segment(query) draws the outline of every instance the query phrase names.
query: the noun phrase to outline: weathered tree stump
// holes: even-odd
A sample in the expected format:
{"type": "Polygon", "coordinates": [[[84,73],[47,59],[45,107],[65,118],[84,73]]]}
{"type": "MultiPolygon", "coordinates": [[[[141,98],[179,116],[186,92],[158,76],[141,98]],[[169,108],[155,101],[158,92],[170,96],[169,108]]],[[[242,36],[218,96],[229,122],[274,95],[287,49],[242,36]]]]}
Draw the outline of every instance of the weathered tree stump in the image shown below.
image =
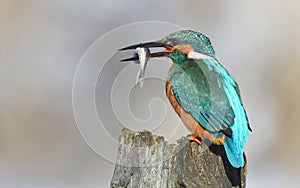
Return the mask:
{"type": "Polygon", "coordinates": [[[172,144],[168,144],[163,137],[154,135],[147,131],[134,133],[127,129],[123,129],[120,136],[119,141],[118,155],[114,172],[111,183],[111,188],[119,188],[123,187],[130,188],[137,188],[141,187],[150,188],[163,188],[186,187],[190,188],[209,187],[215,188],[220,187],[245,187],[246,171],[246,166],[240,169],[236,169],[230,166],[228,161],[225,156],[224,150],[222,146],[215,146],[213,145],[209,147],[203,143],[199,145],[182,138],[172,144]]]}

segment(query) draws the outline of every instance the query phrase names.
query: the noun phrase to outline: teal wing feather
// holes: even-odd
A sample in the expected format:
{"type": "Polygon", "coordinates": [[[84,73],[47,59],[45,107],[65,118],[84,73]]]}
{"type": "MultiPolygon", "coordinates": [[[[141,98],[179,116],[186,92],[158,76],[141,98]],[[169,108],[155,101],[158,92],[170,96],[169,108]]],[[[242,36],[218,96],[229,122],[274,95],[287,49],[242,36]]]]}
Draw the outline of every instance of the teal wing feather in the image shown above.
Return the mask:
{"type": "Polygon", "coordinates": [[[228,79],[234,79],[232,78],[226,78],[227,75],[222,75],[222,71],[228,72],[215,60],[186,60],[187,62],[182,62],[181,64],[177,64],[169,71],[168,79],[172,86],[173,92],[178,102],[185,111],[189,113],[207,130],[213,132],[218,132],[222,130],[225,130],[233,125],[234,123],[235,114],[228,100],[226,91],[226,87],[231,87],[236,84],[234,80],[228,83],[228,79]],[[225,70],[217,70],[219,69],[223,69],[225,70]]]}

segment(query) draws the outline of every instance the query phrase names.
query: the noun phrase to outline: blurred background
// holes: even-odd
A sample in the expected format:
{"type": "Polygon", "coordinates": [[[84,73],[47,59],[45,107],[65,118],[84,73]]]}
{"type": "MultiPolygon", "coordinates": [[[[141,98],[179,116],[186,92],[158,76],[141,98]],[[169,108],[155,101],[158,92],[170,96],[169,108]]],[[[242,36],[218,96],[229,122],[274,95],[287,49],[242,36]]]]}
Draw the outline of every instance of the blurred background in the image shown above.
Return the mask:
{"type": "MultiPolygon", "coordinates": [[[[97,50],[107,46],[116,49],[132,43],[159,39],[171,32],[178,30],[179,26],[199,31],[209,36],[214,46],[218,58],[236,78],[239,84],[253,131],[246,146],[248,161],[247,187],[298,187],[300,145],[297,141],[300,128],[300,86],[300,17],[299,12],[300,2],[296,0],[284,1],[276,0],[230,1],[176,1],[172,0],[160,1],[95,1],[39,0],[17,1],[0,0],[0,107],[0,187],[109,187],[114,167],[113,161],[117,150],[117,138],[122,125],[137,130],[147,129],[164,136],[171,142],[188,133],[182,125],[174,131],[172,121],[177,126],[179,121],[175,113],[170,109],[162,121],[155,121],[159,128],[152,125],[140,127],[130,120],[118,97],[122,98],[122,92],[114,92],[111,97],[121,105],[113,108],[104,102],[110,99],[108,95],[101,94],[107,85],[113,84],[114,79],[125,66],[108,68],[104,74],[98,69],[99,78],[96,84],[95,95],[96,108],[100,118],[106,117],[102,122],[105,132],[89,130],[89,121],[79,122],[80,112],[85,110],[84,103],[72,103],[72,88],[76,70],[78,70],[80,59],[89,62],[97,62],[101,66],[114,64],[121,58],[132,54],[117,54],[113,51],[105,52],[104,63],[100,61],[104,52],[97,50]],[[114,32],[110,37],[119,36],[110,42],[97,41],[100,46],[94,45],[93,52],[85,54],[92,58],[81,58],[89,47],[100,37],[118,27],[132,22],[157,21],[175,24],[161,29],[158,27],[150,29],[151,24],[145,24],[144,32],[140,33],[141,27],[129,27],[124,35],[120,32],[114,32]],[[100,134],[94,141],[102,144],[93,146],[85,136],[84,130],[100,134]],[[111,109],[117,110],[119,121],[109,113],[111,109]],[[100,135],[110,135],[111,141],[100,135]]],[[[114,88],[120,88],[141,101],[145,95],[141,90],[135,91],[128,83],[134,84],[136,69],[132,67],[121,73],[129,78],[126,83],[118,82],[114,88]]],[[[147,74],[165,77],[170,61],[165,60],[164,66],[154,62],[149,66],[147,74]]],[[[145,87],[148,95],[160,96],[162,101],[167,100],[164,95],[163,82],[153,80],[153,84],[159,83],[154,88],[146,82],[145,87]]],[[[78,84],[78,96],[85,95],[85,86],[92,83],[87,77],[95,70],[87,68],[78,84]]],[[[143,108],[144,104],[129,98],[124,105],[129,104],[135,116],[147,119],[146,115],[136,109],[143,108]]],[[[169,109],[169,102],[155,104],[150,108],[169,109]]],[[[153,117],[161,115],[157,112],[153,117]]],[[[88,100],[94,97],[88,95],[88,100]]]]}

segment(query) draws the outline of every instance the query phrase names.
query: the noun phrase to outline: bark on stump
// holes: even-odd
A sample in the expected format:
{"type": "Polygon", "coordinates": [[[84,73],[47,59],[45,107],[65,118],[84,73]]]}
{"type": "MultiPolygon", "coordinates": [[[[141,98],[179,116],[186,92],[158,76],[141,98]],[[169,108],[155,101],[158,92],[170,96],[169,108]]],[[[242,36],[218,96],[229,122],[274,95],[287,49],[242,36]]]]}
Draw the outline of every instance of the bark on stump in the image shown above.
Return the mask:
{"type": "Polygon", "coordinates": [[[224,187],[240,187],[238,186],[232,186],[232,176],[240,175],[241,179],[241,187],[245,187],[246,171],[246,167],[239,169],[228,168],[228,160],[221,156],[225,154],[223,148],[218,146],[212,146],[208,148],[205,144],[199,145],[196,143],[187,141],[185,138],[178,139],[175,143],[169,144],[161,136],[153,135],[149,132],[133,132],[128,129],[123,129],[119,139],[119,145],[117,159],[115,168],[111,183],[111,188],[119,188],[123,187],[130,188],[137,188],[141,187],[150,188],[163,188],[186,187],[190,188],[209,187],[213,188],[224,187]]]}

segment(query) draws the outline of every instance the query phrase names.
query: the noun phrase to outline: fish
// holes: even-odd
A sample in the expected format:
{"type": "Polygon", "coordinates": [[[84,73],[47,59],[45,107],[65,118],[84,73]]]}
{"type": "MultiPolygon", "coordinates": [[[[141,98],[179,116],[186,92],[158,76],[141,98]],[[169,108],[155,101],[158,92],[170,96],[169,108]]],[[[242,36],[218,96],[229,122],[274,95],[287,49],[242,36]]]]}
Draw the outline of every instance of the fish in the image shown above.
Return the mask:
{"type": "Polygon", "coordinates": [[[143,47],[139,47],[135,49],[134,55],[134,59],[137,59],[133,62],[136,64],[139,64],[139,67],[138,72],[136,78],[136,84],[134,85],[141,87],[139,88],[143,88],[143,83],[146,67],[151,55],[150,52],[149,48],[143,47]]]}

